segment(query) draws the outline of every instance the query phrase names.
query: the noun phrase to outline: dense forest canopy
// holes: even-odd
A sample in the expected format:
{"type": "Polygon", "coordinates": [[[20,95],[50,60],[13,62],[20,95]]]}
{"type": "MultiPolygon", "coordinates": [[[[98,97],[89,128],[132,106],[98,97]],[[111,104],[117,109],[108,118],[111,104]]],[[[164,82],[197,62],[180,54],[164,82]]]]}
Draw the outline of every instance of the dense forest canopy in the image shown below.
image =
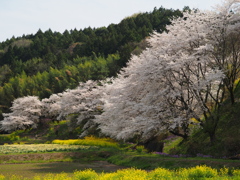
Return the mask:
{"type": "MultiPolygon", "coordinates": [[[[109,77],[116,76],[120,69],[125,66],[130,58],[131,53],[138,54],[148,46],[144,39],[154,30],[160,32],[164,32],[167,26],[174,17],[183,16],[180,10],[167,9],[160,7],[159,9],[155,8],[152,12],[141,13],[124,19],[118,24],[111,24],[107,27],[93,28],[89,27],[82,29],[67,30],[62,33],[54,32],[50,29],[42,33],[40,28],[36,34],[24,35],[21,37],[12,37],[10,40],[0,43],[0,112],[8,112],[13,100],[19,97],[30,95],[38,95],[41,99],[48,97],[53,93],[58,93],[68,88],[75,88],[79,83],[90,79],[95,80],[100,80],[109,77]]],[[[189,10],[186,6],[185,10],[189,10]]]]}

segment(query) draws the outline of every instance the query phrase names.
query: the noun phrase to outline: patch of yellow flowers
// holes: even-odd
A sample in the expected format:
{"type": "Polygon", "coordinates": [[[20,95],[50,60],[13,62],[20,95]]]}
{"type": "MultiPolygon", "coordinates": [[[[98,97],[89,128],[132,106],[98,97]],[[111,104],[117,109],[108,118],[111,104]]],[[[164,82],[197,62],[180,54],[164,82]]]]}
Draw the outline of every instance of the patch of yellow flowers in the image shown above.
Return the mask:
{"type": "MultiPolygon", "coordinates": [[[[71,177],[65,173],[55,174],[48,174],[43,177],[39,176],[34,177],[33,180],[189,180],[196,180],[201,179],[201,180],[205,179],[210,180],[229,180],[227,179],[236,180],[240,180],[240,169],[233,170],[229,176],[229,169],[225,168],[220,169],[219,171],[210,167],[204,166],[197,166],[190,168],[182,168],[178,170],[170,170],[162,168],[158,168],[152,171],[147,171],[133,168],[123,169],[116,172],[108,173],[102,173],[98,174],[98,173],[91,169],[87,169],[82,171],[76,171],[71,177]]],[[[6,179],[4,176],[0,175],[0,180],[18,180],[22,179],[15,176],[6,179]]]]}
{"type": "Polygon", "coordinates": [[[61,140],[55,140],[51,142],[54,144],[59,144],[76,145],[86,145],[93,146],[110,147],[116,147],[116,148],[118,147],[118,143],[113,140],[109,138],[98,138],[93,136],[89,136],[82,139],[77,139],[61,140]]]}

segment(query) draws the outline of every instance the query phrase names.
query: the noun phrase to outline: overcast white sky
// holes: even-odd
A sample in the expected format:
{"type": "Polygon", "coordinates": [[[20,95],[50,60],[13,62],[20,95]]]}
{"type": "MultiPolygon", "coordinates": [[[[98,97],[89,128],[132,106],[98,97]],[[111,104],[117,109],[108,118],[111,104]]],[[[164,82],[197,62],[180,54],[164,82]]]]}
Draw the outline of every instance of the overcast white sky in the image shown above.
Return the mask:
{"type": "Polygon", "coordinates": [[[0,0],[0,42],[4,41],[8,38],[9,40],[12,36],[16,37],[29,34],[35,34],[40,28],[43,32],[50,28],[53,31],[62,32],[76,28],[77,29],[83,29],[86,27],[98,27],[107,26],[112,23],[119,23],[124,18],[138,12],[150,12],[156,7],[158,8],[162,6],[165,8],[181,9],[185,6],[189,6],[191,8],[198,8],[203,10],[207,9],[210,10],[213,6],[222,2],[221,0],[0,0]]]}

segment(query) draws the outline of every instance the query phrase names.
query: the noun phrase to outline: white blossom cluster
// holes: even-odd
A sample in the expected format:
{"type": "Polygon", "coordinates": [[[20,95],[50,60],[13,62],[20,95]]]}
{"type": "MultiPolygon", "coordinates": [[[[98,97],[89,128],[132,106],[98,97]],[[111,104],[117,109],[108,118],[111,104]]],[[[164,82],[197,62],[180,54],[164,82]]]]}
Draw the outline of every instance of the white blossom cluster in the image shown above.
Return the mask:
{"type": "Polygon", "coordinates": [[[39,118],[42,114],[41,110],[43,105],[41,101],[37,97],[33,96],[29,96],[20,98],[14,100],[13,104],[11,108],[12,112],[10,113],[3,114],[4,118],[4,119],[1,123],[1,129],[5,130],[6,131],[10,131],[20,129],[32,128],[36,128],[38,123],[39,123],[39,118]]]}
{"type": "Polygon", "coordinates": [[[99,113],[102,109],[103,104],[100,99],[100,92],[101,86],[98,85],[98,82],[90,81],[85,82],[87,83],[80,83],[76,89],[70,90],[66,90],[65,92],[51,95],[49,98],[44,99],[40,101],[37,96],[28,96],[20,98],[14,100],[13,104],[11,108],[12,112],[10,113],[3,114],[4,120],[0,122],[2,130],[7,131],[12,131],[20,129],[37,128],[42,119],[47,118],[55,120],[60,120],[65,119],[68,115],[73,114],[79,114],[78,123],[82,123],[80,122],[84,119],[99,113]]]}

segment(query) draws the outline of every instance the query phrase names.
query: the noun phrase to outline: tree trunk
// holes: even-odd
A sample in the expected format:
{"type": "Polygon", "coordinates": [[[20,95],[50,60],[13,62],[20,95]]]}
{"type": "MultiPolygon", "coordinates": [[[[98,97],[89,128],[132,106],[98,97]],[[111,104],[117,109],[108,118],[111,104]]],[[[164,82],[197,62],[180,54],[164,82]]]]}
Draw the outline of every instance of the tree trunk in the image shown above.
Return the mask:
{"type": "Polygon", "coordinates": [[[216,138],[215,131],[213,132],[209,132],[210,141],[211,145],[214,145],[216,141],[216,138]]]}
{"type": "Polygon", "coordinates": [[[232,91],[230,91],[231,104],[233,105],[235,103],[235,99],[234,92],[232,91]]]}

